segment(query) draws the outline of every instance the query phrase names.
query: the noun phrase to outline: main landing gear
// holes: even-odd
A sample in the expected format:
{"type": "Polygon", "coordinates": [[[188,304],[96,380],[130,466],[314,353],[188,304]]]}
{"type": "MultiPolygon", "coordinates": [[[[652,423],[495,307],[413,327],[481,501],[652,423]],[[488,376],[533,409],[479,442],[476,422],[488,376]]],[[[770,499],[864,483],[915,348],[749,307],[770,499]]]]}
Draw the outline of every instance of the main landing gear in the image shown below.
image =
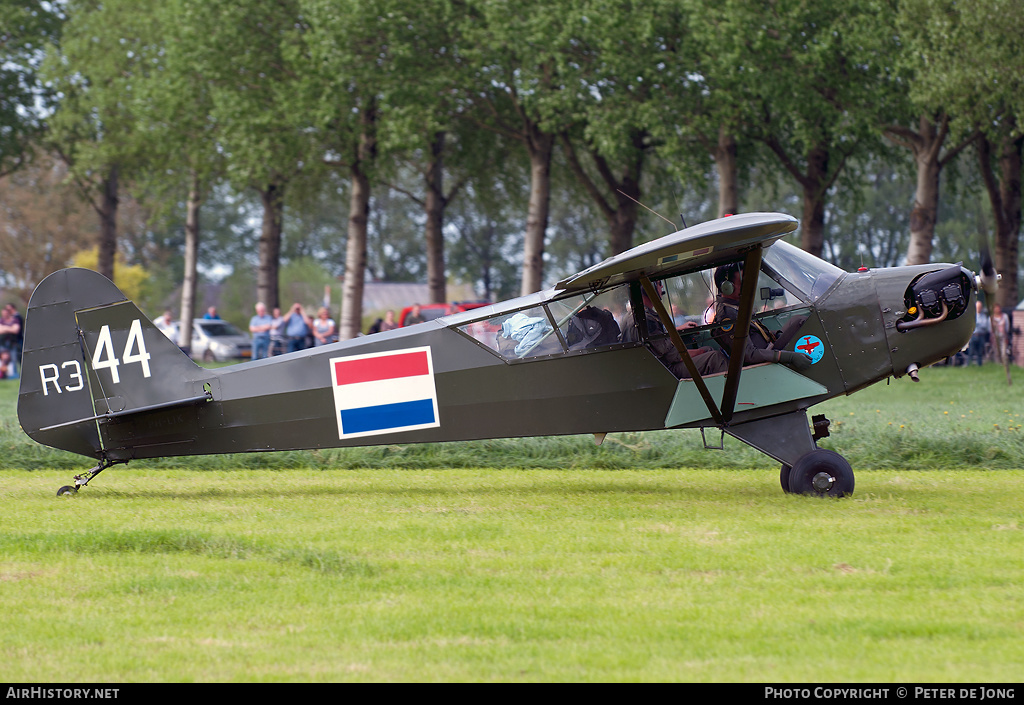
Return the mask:
{"type": "MultiPolygon", "coordinates": [[[[833,451],[816,447],[799,457],[792,466],[783,463],[780,473],[780,483],[784,492],[817,496],[841,497],[852,495],[855,485],[854,475],[850,465],[841,455],[833,451]]],[[[829,421],[822,414],[813,418],[814,431],[812,442],[829,435],[829,421]]]]}
{"type": "Polygon", "coordinates": [[[840,497],[852,495],[854,488],[854,476],[850,464],[838,453],[817,447],[817,441],[829,436],[829,421],[823,414],[812,417],[813,430],[808,423],[805,409],[785,414],[760,419],[724,429],[724,431],[781,462],[780,483],[784,492],[824,497],[840,497]]]}
{"type": "MultiPolygon", "coordinates": [[[[85,486],[102,471],[116,463],[105,458],[102,458],[97,465],[86,472],[74,477],[74,485],[61,486],[56,493],[58,497],[77,494],[80,488],[85,486]]],[[[117,461],[121,463],[126,461],[117,461]]]]}
{"type": "Polygon", "coordinates": [[[783,465],[781,469],[780,478],[782,489],[788,493],[835,497],[849,496],[853,493],[855,484],[854,475],[850,464],[839,454],[826,449],[815,449],[800,457],[793,466],[783,465]]]}

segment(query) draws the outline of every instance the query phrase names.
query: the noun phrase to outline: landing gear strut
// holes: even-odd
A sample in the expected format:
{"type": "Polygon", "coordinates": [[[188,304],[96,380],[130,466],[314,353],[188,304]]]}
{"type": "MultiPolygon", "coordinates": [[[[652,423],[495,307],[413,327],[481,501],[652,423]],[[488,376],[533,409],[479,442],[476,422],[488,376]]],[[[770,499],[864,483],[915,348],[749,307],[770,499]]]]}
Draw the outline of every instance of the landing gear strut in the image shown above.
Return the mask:
{"type": "MultiPolygon", "coordinates": [[[[76,494],[80,488],[86,486],[90,481],[107,468],[115,464],[115,461],[111,461],[103,457],[97,465],[86,472],[74,477],[74,485],[61,486],[56,493],[58,497],[68,495],[76,494]]],[[[117,461],[121,463],[126,461],[117,461]]]]}

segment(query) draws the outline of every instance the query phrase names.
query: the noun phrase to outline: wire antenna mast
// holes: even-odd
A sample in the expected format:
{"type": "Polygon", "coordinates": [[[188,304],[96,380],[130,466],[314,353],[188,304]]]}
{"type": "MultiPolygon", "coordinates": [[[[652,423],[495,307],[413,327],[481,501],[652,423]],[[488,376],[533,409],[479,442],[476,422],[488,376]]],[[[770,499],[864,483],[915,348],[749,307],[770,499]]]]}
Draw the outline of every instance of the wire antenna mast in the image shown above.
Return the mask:
{"type": "Polygon", "coordinates": [[[631,196],[620,189],[617,189],[618,192],[636,203],[647,210],[661,218],[670,224],[674,228],[676,228],[675,224],[671,221],[631,196]]]}

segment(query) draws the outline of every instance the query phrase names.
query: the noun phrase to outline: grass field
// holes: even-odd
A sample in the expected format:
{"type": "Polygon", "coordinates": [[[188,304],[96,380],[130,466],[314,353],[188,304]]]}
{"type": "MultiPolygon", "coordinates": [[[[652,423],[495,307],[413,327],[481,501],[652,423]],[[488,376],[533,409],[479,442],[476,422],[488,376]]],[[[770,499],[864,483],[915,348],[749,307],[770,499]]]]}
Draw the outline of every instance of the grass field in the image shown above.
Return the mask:
{"type": "Polygon", "coordinates": [[[922,370],[922,383],[894,382],[815,408],[833,419],[833,436],[821,444],[845,453],[858,475],[854,498],[834,501],[782,494],[776,463],[727,441],[725,453],[701,451],[697,432],[619,435],[598,448],[588,438],[551,439],[140,463],[108,470],[76,497],[57,499],[54,491],[88,462],[37,447],[17,430],[13,386],[0,386],[0,443],[7,456],[0,474],[0,595],[0,662],[7,682],[270,681],[715,681],[742,682],[1019,682],[1024,671],[1024,411],[1017,385],[1008,388],[1001,369],[922,370]]]}

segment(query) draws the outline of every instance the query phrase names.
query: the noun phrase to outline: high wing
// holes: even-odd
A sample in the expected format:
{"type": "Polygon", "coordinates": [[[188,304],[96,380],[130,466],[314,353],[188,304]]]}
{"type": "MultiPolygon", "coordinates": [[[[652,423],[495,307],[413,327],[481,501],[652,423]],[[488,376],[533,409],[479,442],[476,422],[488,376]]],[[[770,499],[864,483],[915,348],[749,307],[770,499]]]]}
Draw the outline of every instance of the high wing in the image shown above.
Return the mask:
{"type": "Polygon", "coordinates": [[[731,216],[693,226],[644,244],[605,260],[556,284],[555,289],[559,291],[583,291],[638,280],[642,275],[654,280],[690,271],[705,269],[743,258],[744,253],[756,245],[767,247],[787,234],[796,230],[799,221],[790,216],[778,213],[752,213],[731,216]]]}

